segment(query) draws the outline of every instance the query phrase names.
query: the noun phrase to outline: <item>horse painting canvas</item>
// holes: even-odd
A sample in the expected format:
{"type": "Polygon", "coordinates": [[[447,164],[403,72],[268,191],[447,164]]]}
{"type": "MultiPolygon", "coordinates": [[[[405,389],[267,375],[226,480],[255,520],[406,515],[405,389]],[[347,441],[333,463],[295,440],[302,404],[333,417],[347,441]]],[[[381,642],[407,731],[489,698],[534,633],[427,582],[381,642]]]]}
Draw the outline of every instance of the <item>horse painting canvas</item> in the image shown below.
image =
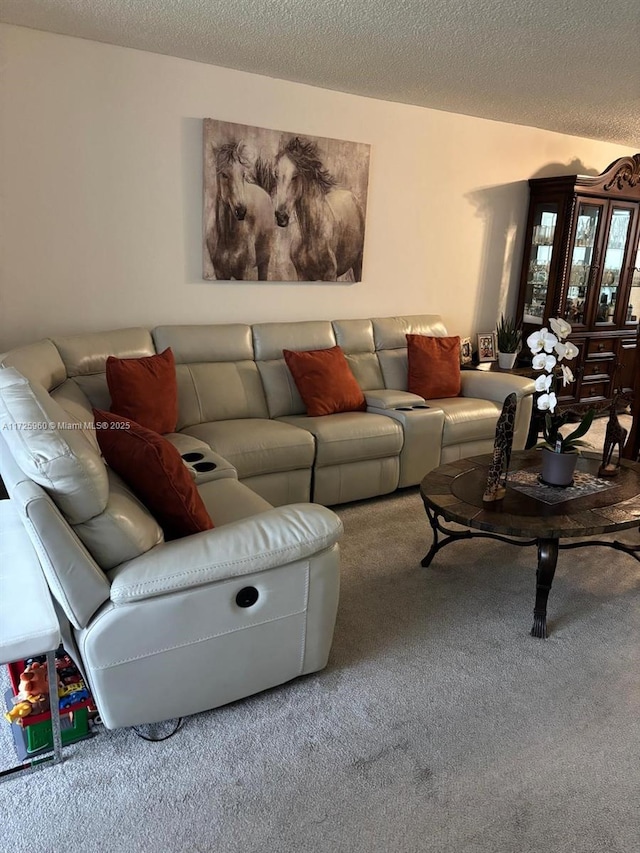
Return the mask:
{"type": "Polygon", "coordinates": [[[267,280],[269,263],[273,248],[274,230],[271,199],[264,189],[250,181],[250,164],[245,153],[244,144],[234,140],[211,150],[215,158],[217,187],[215,206],[215,219],[206,236],[206,242],[216,279],[232,280],[249,280],[254,279],[267,280]]]}
{"type": "Polygon", "coordinates": [[[204,279],[209,280],[242,280],[354,282],[362,280],[370,147],[364,144],[204,119],[204,279]]]}
{"type": "Polygon", "coordinates": [[[288,227],[292,214],[296,215],[299,231],[291,243],[290,255],[300,280],[334,281],[351,270],[354,282],[361,280],[364,239],[364,215],[356,195],[349,190],[337,187],[337,183],[320,159],[316,143],[296,136],[280,150],[275,160],[275,218],[279,227],[288,227]]]}

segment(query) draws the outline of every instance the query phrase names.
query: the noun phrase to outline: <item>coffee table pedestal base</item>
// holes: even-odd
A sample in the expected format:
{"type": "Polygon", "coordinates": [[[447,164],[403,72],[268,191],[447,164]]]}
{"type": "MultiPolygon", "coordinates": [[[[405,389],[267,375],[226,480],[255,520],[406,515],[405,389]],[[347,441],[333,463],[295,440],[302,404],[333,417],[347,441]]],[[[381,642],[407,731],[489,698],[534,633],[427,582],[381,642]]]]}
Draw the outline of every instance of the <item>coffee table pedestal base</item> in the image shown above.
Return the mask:
{"type": "Polygon", "coordinates": [[[530,632],[533,637],[544,639],[548,638],[547,621],[547,604],[556,569],[559,550],[566,550],[584,547],[608,547],[629,554],[640,563],[640,546],[629,546],[619,541],[591,540],[561,544],[558,538],[538,538],[519,541],[513,538],[494,533],[478,532],[470,530],[457,531],[444,527],[440,520],[444,516],[437,512],[425,502],[425,509],[433,534],[433,543],[420,564],[424,567],[428,567],[439,550],[452,542],[464,539],[480,538],[491,539],[518,546],[537,546],[538,556],[538,564],[536,572],[536,592],[533,625],[530,632]],[[445,538],[439,540],[439,534],[444,534],[445,538]]]}
{"type": "Polygon", "coordinates": [[[532,636],[544,639],[548,638],[547,625],[547,605],[549,593],[552,585],[557,563],[559,544],[558,539],[540,539],[538,543],[538,565],[536,573],[536,594],[533,625],[531,631],[532,636]]]}

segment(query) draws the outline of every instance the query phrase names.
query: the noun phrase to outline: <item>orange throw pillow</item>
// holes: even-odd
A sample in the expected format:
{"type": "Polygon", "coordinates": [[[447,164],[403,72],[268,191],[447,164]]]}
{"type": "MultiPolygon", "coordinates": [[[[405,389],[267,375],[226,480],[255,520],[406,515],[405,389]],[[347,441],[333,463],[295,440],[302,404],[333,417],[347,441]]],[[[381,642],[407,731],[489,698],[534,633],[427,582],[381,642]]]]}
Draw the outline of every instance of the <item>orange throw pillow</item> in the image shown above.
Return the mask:
{"type": "Polygon", "coordinates": [[[109,356],[106,363],[106,376],[111,398],[111,412],[134,421],[142,426],[161,434],[175,431],[178,417],[177,384],[174,356],[171,349],[167,347],[162,353],[147,357],[133,358],[120,358],[109,356]]]}
{"type": "Polygon", "coordinates": [[[307,409],[307,415],[314,417],[341,412],[366,410],[366,400],[341,348],[337,346],[328,349],[297,352],[283,349],[284,358],[307,409]]]}
{"type": "Polygon", "coordinates": [[[460,336],[435,337],[407,334],[408,376],[408,390],[427,399],[443,398],[459,396],[461,388],[460,361],[460,336]]]}
{"type": "Polygon", "coordinates": [[[163,529],[166,540],[176,539],[213,528],[213,524],[195,484],[177,449],[167,440],[157,433],[118,415],[94,409],[98,443],[107,464],[123,479],[156,519],[163,529]]]}

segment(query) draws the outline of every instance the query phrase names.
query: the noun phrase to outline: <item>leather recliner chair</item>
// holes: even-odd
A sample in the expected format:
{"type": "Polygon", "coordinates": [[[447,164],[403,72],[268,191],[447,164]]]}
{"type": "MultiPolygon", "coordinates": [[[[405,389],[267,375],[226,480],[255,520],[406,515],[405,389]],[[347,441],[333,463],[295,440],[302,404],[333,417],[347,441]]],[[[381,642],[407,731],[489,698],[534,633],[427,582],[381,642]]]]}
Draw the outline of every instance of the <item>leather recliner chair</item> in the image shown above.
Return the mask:
{"type": "Polygon", "coordinates": [[[26,527],[59,610],[65,646],[84,673],[106,728],[151,723],[211,709],[325,667],[330,649],[338,600],[340,519],[329,509],[312,503],[275,507],[237,480],[229,465],[195,482],[216,528],[167,543],[156,521],[117,475],[107,467],[95,447],[82,432],[64,426],[70,418],[42,386],[28,381],[14,368],[0,369],[0,473],[26,527]]]}

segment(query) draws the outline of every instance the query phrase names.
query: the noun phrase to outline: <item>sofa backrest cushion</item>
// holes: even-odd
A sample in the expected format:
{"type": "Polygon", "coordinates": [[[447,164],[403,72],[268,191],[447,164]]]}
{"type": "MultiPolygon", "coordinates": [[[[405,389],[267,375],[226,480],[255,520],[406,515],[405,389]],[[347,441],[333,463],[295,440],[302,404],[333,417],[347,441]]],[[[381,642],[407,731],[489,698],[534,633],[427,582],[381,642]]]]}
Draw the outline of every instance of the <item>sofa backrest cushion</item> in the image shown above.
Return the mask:
{"type": "Polygon", "coordinates": [[[109,428],[99,429],[97,433],[99,445],[108,464],[129,486],[162,526],[166,540],[176,539],[213,528],[213,524],[195,484],[177,449],[159,434],[125,418],[121,418],[114,414],[96,410],[94,414],[97,423],[107,424],[109,428]]]}
{"type": "Polygon", "coordinates": [[[372,320],[355,320],[341,320],[332,322],[337,343],[343,351],[354,375],[363,391],[384,389],[384,382],[378,358],[376,354],[372,320]]]}
{"type": "Polygon", "coordinates": [[[162,532],[156,521],[122,482],[114,485],[97,446],[91,413],[84,415],[84,395],[71,379],[54,391],[63,403],[72,400],[78,415],[72,419],[67,408],[63,408],[40,386],[30,383],[12,368],[0,369],[0,428],[12,458],[24,475],[43,487],[100,566],[105,570],[140,555],[162,541],[162,532]],[[84,433],[88,431],[94,433],[93,442],[84,433]]]}
{"type": "Polygon", "coordinates": [[[65,381],[67,375],[65,366],[56,347],[51,340],[47,339],[12,350],[0,357],[0,367],[14,367],[28,380],[39,384],[49,391],[65,381]]]}
{"type": "Polygon", "coordinates": [[[327,349],[336,346],[336,339],[331,323],[327,321],[307,321],[303,322],[254,324],[252,328],[254,353],[264,388],[270,418],[302,414],[306,412],[305,404],[296,386],[291,373],[285,362],[283,354],[284,349],[295,351],[305,351],[327,349]]]}
{"type": "Polygon", "coordinates": [[[113,355],[122,358],[136,358],[155,354],[155,350],[150,332],[146,329],[134,327],[105,332],[92,333],[63,337],[56,337],[52,339],[65,365],[68,377],[72,377],[104,373],[107,357],[113,355]]]}
{"type": "Polygon", "coordinates": [[[285,361],[293,377],[297,387],[305,403],[307,415],[311,417],[322,416],[335,413],[366,410],[366,401],[362,390],[358,384],[340,347],[336,346],[328,349],[297,352],[286,349],[283,350],[285,361]]]}
{"type": "Polygon", "coordinates": [[[109,483],[109,493],[107,505],[102,513],[82,523],[73,525],[73,529],[101,568],[107,571],[150,550],[164,540],[163,532],[157,521],[128,485],[112,469],[107,468],[109,483]]]}
{"type": "Polygon", "coordinates": [[[52,399],[65,410],[66,419],[84,434],[97,452],[100,453],[96,437],[91,403],[78,385],[75,379],[68,379],[50,392],[52,399]]]}
{"type": "Polygon", "coordinates": [[[171,347],[175,358],[178,390],[178,429],[210,421],[268,417],[267,403],[258,370],[254,361],[251,327],[243,324],[223,324],[225,325],[159,326],[152,331],[156,349],[171,347]]]}
{"type": "Polygon", "coordinates": [[[67,377],[74,379],[93,407],[108,410],[111,402],[106,377],[106,361],[109,356],[115,356],[122,359],[137,358],[154,355],[155,350],[150,331],[140,328],[130,328],[106,332],[64,337],[56,337],[52,339],[66,368],[67,377]]]}
{"type": "Polygon", "coordinates": [[[175,362],[172,351],[169,347],[160,353],[149,356],[122,359],[114,356],[108,356],[106,363],[106,377],[111,399],[111,411],[160,434],[175,432],[178,416],[177,388],[175,362]]]}
{"type": "Polygon", "coordinates": [[[426,314],[372,319],[376,350],[384,380],[384,387],[389,389],[408,391],[407,334],[412,334],[432,336],[447,336],[447,331],[440,316],[426,314]]]}
{"type": "Polygon", "coordinates": [[[456,336],[446,336],[438,337],[408,334],[407,339],[408,373],[408,391],[428,399],[448,398],[459,396],[461,388],[460,357],[460,338],[456,336]]]}
{"type": "Polygon", "coordinates": [[[39,384],[31,383],[14,368],[0,369],[0,419],[7,444],[20,468],[37,483],[44,487],[70,523],[79,523],[99,514],[106,508],[108,496],[108,479],[104,463],[95,449],[80,430],[76,430],[69,422],[65,412],[39,384]]]}
{"type": "Polygon", "coordinates": [[[158,326],[152,330],[152,335],[157,351],[171,347],[176,364],[189,364],[246,361],[253,360],[253,349],[251,329],[250,325],[229,323],[230,324],[168,325],[158,326]]]}

